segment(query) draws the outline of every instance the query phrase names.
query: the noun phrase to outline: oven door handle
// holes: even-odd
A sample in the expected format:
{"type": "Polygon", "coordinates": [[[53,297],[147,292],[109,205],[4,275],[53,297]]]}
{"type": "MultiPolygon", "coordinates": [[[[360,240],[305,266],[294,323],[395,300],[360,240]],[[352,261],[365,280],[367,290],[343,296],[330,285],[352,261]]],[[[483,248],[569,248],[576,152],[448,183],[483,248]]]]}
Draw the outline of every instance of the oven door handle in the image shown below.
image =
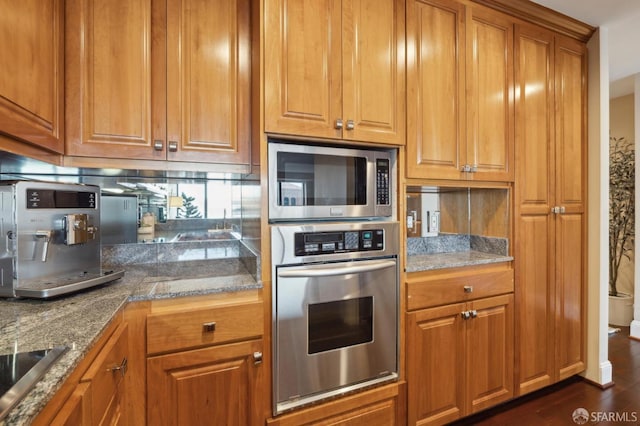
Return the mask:
{"type": "Polygon", "coordinates": [[[349,274],[370,272],[396,266],[396,260],[378,260],[376,261],[370,261],[358,262],[361,264],[337,267],[329,267],[323,266],[321,267],[310,265],[299,267],[288,267],[285,269],[279,270],[277,275],[280,277],[318,277],[342,275],[349,274]]]}

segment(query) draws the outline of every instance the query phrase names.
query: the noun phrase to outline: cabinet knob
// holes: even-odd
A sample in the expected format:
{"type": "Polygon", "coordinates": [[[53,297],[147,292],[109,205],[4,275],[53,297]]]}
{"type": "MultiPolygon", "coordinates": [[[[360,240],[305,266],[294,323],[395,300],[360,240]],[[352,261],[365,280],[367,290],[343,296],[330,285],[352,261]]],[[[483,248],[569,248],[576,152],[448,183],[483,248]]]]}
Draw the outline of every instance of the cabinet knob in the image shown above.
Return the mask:
{"type": "Polygon", "coordinates": [[[471,315],[472,314],[468,311],[464,311],[462,312],[461,313],[461,317],[463,320],[467,320],[470,319],[471,315]]]}
{"type": "Polygon", "coordinates": [[[176,141],[169,141],[168,146],[169,153],[170,152],[177,152],[178,148],[178,142],[176,141]]]}
{"type": "Polygon", "coordinates": [[[154,150],[158,151],[162,151],[164,148],[164,141],[162,140],[154,140],[153,144],[154,150]]]}
{"type": "Polygon", "coordinates": [[[124,377],[127,371],[128,367],[128,361],[126,357],[122,360],[121,365],[117,365],[112,367],[107,370],[113,372],[119,371],[121,373],[122,377],[124,377]]]}
{"type": "Polygon", "coordinates": [[[346,129],[347,130],[353,130],[355,128],[355,124],[354,120],[347,120],[346,129]]]}
{"type": "Polygon", "coordinates": [[[566,212],[566,208],[563,206],[561,206],[559,212],[560,214],[564,214],[566,212]]]}
{"type": "Polygon", "coordinates": [[[476,310],[471,310],[470,313],[470,317],[472,318],[476,318],[478,315],[476,310]]]}
{"type": "Polygon", "coordinates": [[[336,119],[334,126],[335,129],[340,130],[343,128],[343,120],[341,119],[336,119]]]}
{"type": "Polygon", "coordinates": [[[473,291],[473,286],[464,286],[463,289],[464,293],[472,293],[473,291]]]}
{"type": "Polygon", "coordinates": [[[208,322],[203,324],[203,332],[210,333],[210,332],[214,332],[216,328],[216,322],[208,322]]]}
{"type": "Polygon", "coordinates": [[[471,170],[471,166],[467,164],[466,164],[462,166],[461,169],[462,172],[470,172],[471,170]]]}
{"type": "Polygon", "coordinates": [[[469,171],[473,173],[477,172],[478,169],[477,164],[475,165],[470,166],[470,167],[469,171]]]}
{"type": "Polygon", "coordinates": [[[561,213],[560,212],[560,207],[556,206],[555,206],[551,208],[551,212],[555,214],[561,213]]]}
{"type": "Polygon", "coordinates": [[[261,364],[263,359],[263,355],[262,352],[255,352],[253,353],[254,363],[256,365],[261,364]]]}

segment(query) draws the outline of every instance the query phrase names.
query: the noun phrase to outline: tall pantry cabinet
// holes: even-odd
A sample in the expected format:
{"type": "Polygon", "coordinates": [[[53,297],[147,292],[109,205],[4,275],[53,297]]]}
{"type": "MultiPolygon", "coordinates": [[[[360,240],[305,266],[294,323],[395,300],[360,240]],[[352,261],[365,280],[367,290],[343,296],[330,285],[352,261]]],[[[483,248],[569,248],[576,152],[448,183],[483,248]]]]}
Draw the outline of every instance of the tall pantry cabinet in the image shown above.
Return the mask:
{"type": "Polygon", "coordinates": [[[516,393],[521,395],[543,387],[580,372],[585,369],[586,281],[585,273],[586,261],[586,48],[581,43],[536,27],[516,24],[515,37],[516,125],[515,235],[516,309],[516,393]]]}
{"type": "Polygon", "coordinates": [[[68,0],[66,4],[66,126],[67,132],[66,155],[83,157],[249,164],[250,58],[250,13],[248,0],[229,0],[210,2],[187,0],[68,0]]]}

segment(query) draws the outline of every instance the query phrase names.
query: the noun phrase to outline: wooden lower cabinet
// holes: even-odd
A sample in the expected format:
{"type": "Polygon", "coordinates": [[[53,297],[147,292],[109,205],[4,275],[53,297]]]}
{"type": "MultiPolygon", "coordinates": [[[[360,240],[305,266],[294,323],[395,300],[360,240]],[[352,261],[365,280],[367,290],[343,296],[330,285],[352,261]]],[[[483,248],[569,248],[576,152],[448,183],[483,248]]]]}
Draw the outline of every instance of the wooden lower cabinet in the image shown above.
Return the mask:
{"type": "Polygon", "coordinates": [[[132,336],[130,340],[131,364],[137,374],[130,379],[128,409],[129,425],[239,425],[264,425],[269,395],[267,388],[268,360],[263,360],[264,309],[260,289],[236,292],[129,303],[124,315],[131,327],[132,336]]]}
{"type": "Polygon", "coordinates": [[[234,425],[240,426],[261,424],[260,419],[254,415],[251,407],[261,406],[261,402],[256,399],[262,396],[258,387],[263,368],[261,364],[262,342],[258,340],[250,341],[164,355],[149,358],[147,362],[147,398],[148,404],[147,425],[217,425],[221,426],[234,425]]]}
{"type": "Polygon", "coordinates": [[[331,425],[352,426],[389,426],[406,424],[406,382],[399,382],[364,391],[325,403],[278,416],[267,421],[268,426],[287,426],[318,425],[327,426],[331,425]]]}
{"type": "Polygon", "coordinates": [[[431,425],[447,423],[507,400],[513,397],[514,334],[513,325],[513,294],[498,296],[415,311],[408,314],[407,327],[408,425],[431,425]]]}
{"type": "Polygon", "coordinates": [[[57,426],[66,425],[71,426],[124,425],[128,424],[126,412],[126,381],[131,373],[128,369],[128,326],[119,315],[116,323],[110,325],[94,348],[83,360],[63,386],[35,420],[33,425],[42,425],[57,426]]]}

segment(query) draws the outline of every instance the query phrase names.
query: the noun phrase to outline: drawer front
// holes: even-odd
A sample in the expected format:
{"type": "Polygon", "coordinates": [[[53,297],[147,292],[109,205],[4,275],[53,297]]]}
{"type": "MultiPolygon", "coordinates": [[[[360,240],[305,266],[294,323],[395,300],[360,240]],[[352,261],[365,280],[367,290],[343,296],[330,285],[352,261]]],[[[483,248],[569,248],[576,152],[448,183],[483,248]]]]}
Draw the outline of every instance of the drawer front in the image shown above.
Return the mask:
{"type": "Polygon", "coordinates": [[[407,311],[466,301],[484,297],[514,292],[514,273],[512,268],[497,268],[479,271],[475,270],[458,270],[421,277],[409,277],[407,281],[407,311]]]}
{"type": "Polygon", "coordinates": [[[119,396],[117,394],[123,392],[124,387],[123,378],[127,374],[128,342],[128,333],[127,324],[123,323],[118,327],[94,361],[81,380],[81,382],[91,382],[91,411],[93,420],[93,424],[98,424],[111,404],[113,399],[119,396]]]}
{"type": "Polygon", "coordinates": [[[193,348],[258,337],[263,334],[263,310],[261,301],[241,305],[210,307],[205,308],[185,309],[174,312],[153,313],[147,316],[147,351],[149,355],[193,348]]]}

